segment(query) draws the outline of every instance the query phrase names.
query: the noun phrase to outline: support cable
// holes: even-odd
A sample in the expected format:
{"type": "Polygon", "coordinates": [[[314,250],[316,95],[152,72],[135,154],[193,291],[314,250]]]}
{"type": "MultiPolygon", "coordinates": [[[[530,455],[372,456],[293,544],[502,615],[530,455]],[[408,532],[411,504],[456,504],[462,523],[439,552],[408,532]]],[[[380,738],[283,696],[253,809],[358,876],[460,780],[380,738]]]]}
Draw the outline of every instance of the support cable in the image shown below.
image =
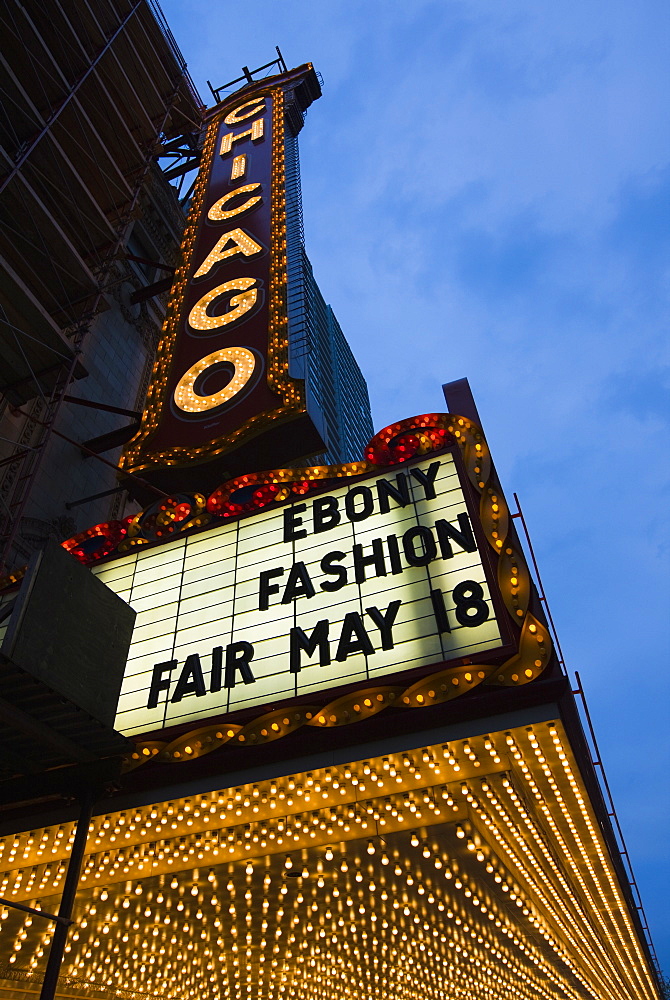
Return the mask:
{"type": "Polygon", "coordinates": [[[595,756],[592,760],[593,765],[599,768],[600,782],[606,794],[606,799],[608,807],[608,817],[613,821],[619,841],[619,850],[625,861],[626,873],[631,888],[637,901],[636,905],[652,959],[655,972],[660,976],[660,967],[651,937],[648,922],[642,901],[641,894],[635,876],[627,846],[616,810],[588,707],[581,679],[579,673],[575,671],[577,687],[573,694],[579,695],[583,711],[595,756]]]}
{"type": "Polygon", "coordinates": [[[511,516],[520,519],[521,523],[533,566],[540,599],[544,605],[546,615],[550,625],[554,641],[559,657],[559,661],[565,673],[566,671],[564,657],[544,588],[542,580],[528,529],[523,512],[520,505],[518,495],[513,493],[514,498],[517,508],[517,512],[511,516]]]}

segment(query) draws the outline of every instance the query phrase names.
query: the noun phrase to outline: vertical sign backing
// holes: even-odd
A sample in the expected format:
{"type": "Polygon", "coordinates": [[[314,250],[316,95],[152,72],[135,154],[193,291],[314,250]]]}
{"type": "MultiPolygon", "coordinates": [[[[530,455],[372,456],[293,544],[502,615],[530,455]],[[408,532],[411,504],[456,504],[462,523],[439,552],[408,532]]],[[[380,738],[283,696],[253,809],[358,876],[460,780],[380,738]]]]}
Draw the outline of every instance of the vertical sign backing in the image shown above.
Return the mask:
{"type": "Polygon", "coordinates": [[[165,490],[207,489],[231,474],[291,461],[324,447],[306,408],[304,382],[289,375],[287,314],[285,140],[286,122],[302,121],[301,113],[321,91],[310,64],[248,86],[214,109],[208,122],[200,171],[182,245],[183,263],[175,279],[140,430],[127,446],[122,461],[123,467],[165,490]]]}

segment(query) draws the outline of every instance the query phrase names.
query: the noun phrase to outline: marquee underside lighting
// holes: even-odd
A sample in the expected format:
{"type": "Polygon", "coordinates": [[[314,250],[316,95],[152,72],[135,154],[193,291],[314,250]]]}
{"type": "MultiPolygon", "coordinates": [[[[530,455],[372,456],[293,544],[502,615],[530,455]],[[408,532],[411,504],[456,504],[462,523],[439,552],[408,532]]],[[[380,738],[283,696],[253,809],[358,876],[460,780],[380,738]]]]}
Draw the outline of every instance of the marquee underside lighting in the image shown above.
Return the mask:
{"type": "MultiPolygon", "coordinates": [[[[93,821],[58,996],[116,998],[216,996],[229,999],[355,1000],[485,998],[489,1000],[652,1000],[656,995],[624,896],[562,724],[552,719],[534,725],[426,747],[99,816],[93,821]]],[[[0,895],[50,911],[55,910],[74,833],[71,823],[5,838],[0,847],[4,875],[0,895]]],[[[52,926],[6,907],[0,925],[2,990],[18,996],[40,989],[52,926]]]]}

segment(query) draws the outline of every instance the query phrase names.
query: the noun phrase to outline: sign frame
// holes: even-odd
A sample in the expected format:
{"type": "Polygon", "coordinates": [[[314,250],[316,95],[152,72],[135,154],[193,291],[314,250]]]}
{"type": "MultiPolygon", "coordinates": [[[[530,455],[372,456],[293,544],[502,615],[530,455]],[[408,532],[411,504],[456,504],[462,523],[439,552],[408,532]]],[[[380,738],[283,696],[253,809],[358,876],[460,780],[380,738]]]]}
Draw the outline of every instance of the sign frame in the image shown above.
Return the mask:
{"type": "MultiPolygon", "coordinates": [[[[420,460],[367,471],[346,479],[330,479],[317,484],[306,499],[312,500],[347,485],[354,487],[376,477],[382,479],[386,473],[391,479],[398,472],[424,462],[429,463],[448,455],[453,460],[460,490],[476,543],[494,614],[500,633],[500,643],[492,649],[451,659],[437,659],[431,663],[394,670],[371,679],[354,681],[320,689],[316,695],[317,700],[346,697],[376,682],[384,686],[407,686],[436,671],[455,671],[484,662],[500,663],[515,655],[518,651],[520,630],[510,618],[498,587],[495,563],[496,557],[487,541],[478,510],[478,494],[468,476],[461,450],[455,443],[437,451],[433,451],[420,460]]],[[[193,719],[156,729],[146,729],[142,739],[171,737],[198,724],[198,728],[214,725],[236,725],[258,714],[260,704],[216,713],[198,720],[193,719]]],[[[311,692],[292,696],[281,695],[261,706],[272,712],[283,706],[282,711],[294,707],[299,710],[314,706],[315,693],[311,692]]],[[[276,509],[284,509],[297,499],[292,497],[277,504],[276,509]]],[[[247,520],[242,514],[240,521],[247,520]]]]}
{"type": "MultiPolygon", "coordinates": [[[[325,450],[324,440],[308,411],[304,380],[289,373],[287,293],[285,136],[297,114],[321,95],[320,87],[311,63],[286,73],[248,85],[212,109],[208,116],[202,158],[182,244],[182,264],[176,273],[139,431],[126,446],[119,462],[123,469],[164,490],[188,489],[196,473],[199,487],[204,490],[247,468],[292,461],[325,450]],[[221,385],[226,367],[234,369],[229,384],[221,385]],[[199,388],[208,377],[219,389],[199,388]],[[230,237],[225,248],[218,246],[223,237],[230,237]],[[225,211],[214,211],[226,199],[225,211]]],[[[130,483],[138,498],[146,499],[141,482],[130,483]]]]}

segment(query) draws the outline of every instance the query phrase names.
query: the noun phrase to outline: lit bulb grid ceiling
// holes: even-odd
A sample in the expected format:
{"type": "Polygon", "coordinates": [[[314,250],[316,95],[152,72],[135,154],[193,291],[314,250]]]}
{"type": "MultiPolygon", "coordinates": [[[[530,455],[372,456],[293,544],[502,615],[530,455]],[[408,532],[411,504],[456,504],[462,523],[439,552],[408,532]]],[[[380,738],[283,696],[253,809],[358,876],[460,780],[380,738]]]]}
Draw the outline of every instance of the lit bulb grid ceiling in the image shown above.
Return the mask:
{"type": "MultiPolygon", "coordinates": [[[[59,988],[60,996],[246,998],[448,1000],[464,997],[491,1000],[651,1000],[657,996],[633,921],[561,722],[550,722],[298,774],[100,816],[93,821],[59,988]]],[[[2,841],[0,895],[52,911],[56,909],[74,829],[68,825],[18,834],[2,841]]],[[[43,920],[5,908],[0,923],[0,956],[3,996],[17,996],[39,991],[51,930],[43,920]]]]}

